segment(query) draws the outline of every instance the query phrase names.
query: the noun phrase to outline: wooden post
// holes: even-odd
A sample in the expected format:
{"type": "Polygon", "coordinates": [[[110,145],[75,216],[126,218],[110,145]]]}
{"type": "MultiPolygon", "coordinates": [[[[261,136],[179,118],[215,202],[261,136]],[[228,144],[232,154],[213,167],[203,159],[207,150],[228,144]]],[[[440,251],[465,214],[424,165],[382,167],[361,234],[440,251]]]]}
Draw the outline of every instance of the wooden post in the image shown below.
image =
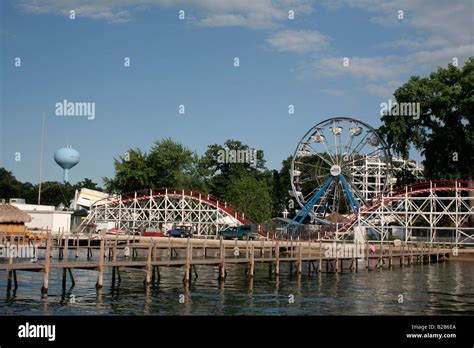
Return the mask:
{"type": "Polygon", "coordinates": [[[367,239],[366,246],[366,269],[369,270],[370,254],[369,246],[369,242],[367,239]]]}
{"type": "Polygon", "coordinates": [[[276,260],[275,269],[275,275],[278,276],[280,272],[280,251],[279,242],[280,241],[276,240],[275,255],[276,260]]]}
{"type": "MultiPolygon", "coordinates": [[[[355,264],[355,272],[358,272],[358,263],[359,259],[356,255],[355,264]]],[[[356,250],[358,256],[359,247],[359,243],[357,243],[357,247],[356,247],[357,249],[356,250]]],[[[360,249],[363,250],[363,246],[360,246],[360,249]]]]}
{"type": "Polygon", "coordinates": [[[87,252],[87,260],[89,260],[92,256],[92,252],[90,244],[91,244],[91,234],[88,235],[87,252]]]}
{"type": "Polygon", "coordinates": [[[10,293],[12,285],[12,279],[13,271],[11,270],[8,271],[7,289],[7,295],[9,298],[10,294],[10,293]]]}
{"type": "MultiPolygon", "coordinates": [[[[9,256],[9,264],[12,264],[13,262],[13,253],[9,253],[8,258],[9,256]]],[[[12,242],[12,238],[10,235],[8,245],[10,245],[11,247],[12,242]]]]}
{"type": "Polygon", "coordinates": [[[171,236],[169,236],[168,239],[168,257],[170,261],[172,257],[171,241],[171,236]]]}
{"type": "Polygon", "coordinates": [[[43,294],[47,294],[48,290],[49,282],[49,276],[51,257],[51,249],[52,245],[51,240],[51,236],[50,232],[47,232],[48,236],[46,244],[45,259],[44,273],[43,280],[43,285],[41,291],[43,294]]]}
{"type": "Polygon", "coordinates": [[[392,268],[393,264],[393,252],[392,248],[393,246],[391,243],[389,246],[389,267],[392,268]]]}
{"type": "MultiPolygon", "coordinates": [[[[234,239],[234,250],[233,248],[234,252],[237,248],[238,249],[237,243],[237,239],[234,239]]],[[[233,255],[236,257],[238,256],[233,255]]]]}
{"type": "Polygon", "coordinates": [[[190,279],[190,239],[188,236],[186,251],[186,259],[184,267],[184,276],[183,281],[186,283],[188,283],[190,279]]]}
{"type": "Polygon", "coordinates": [[[157,281],[159,282],[161,279],[160,269],[159,266],[155,266],[157,275],[157,281]]]}
{"type": "Polygon", "coordinates": [[[301,274],[302,272],[302,243],[303,242],[299,241],[298,250],[298,261],[297,274],[301,274]]]}
{"type": "Polygon", "coordinates": [[[115,263],[116,259],[117,252],[118,238],[118,234],[116,234],[116,238],[115,239],[112,254],[113,252],[112,257],[112,259],[115,263]]]}
{"type": "Polygon", "coordinates": [[[253,277],[254,275],[254,244],[251,245],[250,258],[250,267],[248,275],[249,277],[253,277]]]}
{"type": "Polygon", "coordinates": [[[344,259],[346,255],[346,248],[345,246],[346,242],[347,241],[343,240],[342,253],[342,258],[340,260],[340,272],[342,273],[344,269],[343,265],[344,259]]]}
{"type": "Polygon", "coordinates": [[[206,258],[207,258],[207,234],[205,237],[203,248],[203,257],[206,258]]]}
{"type": "Polygon", "coordinates": [[[245,249],[246,247],[245,251],[246,250],[245,258],[248,259],[249,257],[249,236],[246,236],[246,244],[245,249]]]}
{"type": "Polygon", "coordinates": [[[225,247],[223,243],[223,238],[221,235],[220,242],[220,255],[219,274],[219,280],[224,280],[225,278],[226,273],[225,268],[225,247]]]}
{"type": "Polygon", "coordinates": [[[105,233],[102,233],[99,254],[98,277],[96,288],[98,289],[102,288],[103,284],[103,275],[104,265],[105,249],[106,237],[105,233]]]}
{"type": "Polygon", "coordinates": [[[428,264],[432,263],[431,262],[432,245],[431,243],[430,243],[428,246],[428,264]]]}
{"type": "Polygon", "coordinates": [[[152,253],[152,246],[150,245],[148,249],[147,257],[146,272],[145,285],[148,286],[150,285],[151,281],[151,271],[152,253]]]}
{"type": "Polygon", "coordinates": [[[112,289],[115,285],[116,272],[116,268],[114,265],[112,268],[112,289]]]}
{"type": "Polygon", "coordinates": [[[318,273],[321,273],[322,271],[322,242],[320,239],[319,244],[319,260],[318,273]]]}
{"type": "Polygon", "coordinates": [[[425,256],[424,254],[425,250],[425,243],[423,242],[421,246],[421,262],[419,263],[424,264],[424,260],[425,256]]]}
{"type": "Polygon", "coordinates": [[[64,262],[67,262],[68,260],[68,252],[69,240],[69,236],[70,235],[66,234],[64,242],[64,251],[63,258],[64,262]]]}
{"type": "Polygon", "coordinates": [[[377,263],[378,268],[383,268],[383,241],[381,240],[379,245],[380,249],[378,264],[377,263]]]}
{"type": "Polygon", "coordinates": [[[7,298],[8,296],[9,298],[12,285],[12,276],[14,280],[14,289],[15,291],[18,287],[18,284],[17,279],[16,270],[9,270],[8,272],[7,291],[7,298]]]}
{"type": "Polygon", "coordinates": [[[79,256],[79,233],[77,233],[76,244],[76,250],[75,257],[78,258],[79,256]]]}
{"type": "Polygon", "coordinates": [[[358,244],[354,243],[354,247],[352,249],[351,265],[350,268],[352,272],[355,272],[355,261],[356,263],[355,254],[357,245],[358,244]]]}
{"type": "Polygon", "coordinates": [[[69,275],[71,279],[71,286],[75,286],[75,282],[71,268],[66,269],[68,270],[69,275]]]}
{"type": "Polygon", "coordinates": [[[400,263],[400,267],[403,267],[404,265],[404,248],[405,244],[403,241],[401,244],[401,250],[400,263]]]}
{"type": "Polygon", "coordinates": [[[58,255],[58,260],[61,260],[62,256],[62,232],[59,232],[57,236],[58,255]]]}
{"type": "Polygon", "coordinates": [[[15,291],[18,287],[18,284],[16,270],[13,270],[12,273],[13,273],[14,285],[14,289],[15,291]]]}
{"type": "Polygon", "coordinates": [[[135,249],[136,243],[136,236],[137,235],[133,234],[133,238],[132,243],[133,246],[131,250],[131,259],[133,260],[135,258],[136,254],[136,247],[135,249]]]}

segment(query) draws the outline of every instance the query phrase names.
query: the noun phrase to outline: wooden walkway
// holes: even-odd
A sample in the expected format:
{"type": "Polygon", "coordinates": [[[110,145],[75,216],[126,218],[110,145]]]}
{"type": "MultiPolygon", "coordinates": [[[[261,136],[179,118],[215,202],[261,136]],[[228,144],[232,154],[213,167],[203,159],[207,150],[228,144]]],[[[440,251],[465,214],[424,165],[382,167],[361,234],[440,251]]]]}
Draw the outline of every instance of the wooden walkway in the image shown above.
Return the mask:
{"type": "Polygon", "coordinates": [[[49,235],[46,239],[34,242],[23,237],[13,236],[0,236],[1,245],[16,246],[17,250],[35,244],[44,256],[34,261],[15,258],[11,255],[0,265],[0,269],[8,272],[7,292],[13,285],[18,288],[16,271],[31,271],[43,273],[42,293],[47,293],[49,285],[49,275],[52,269],[63,269],[62,286],[66,286],[68,273],[73,287],[75,283],[72,270],[83,269],[97,271],[97,288],[102,288],[104,270],[108,268],[112,270],[112,284],[115,285],[116,277],[120,283],[120,268],[135,268],[145,272],[144,282],[147,286],[160,280],[160,267],[175,267],[183,269],[183,283],[188,283],[193,276],[198,277],[196,266],[209,266],[218,268],[218,279],[222,281],[226,279],[226,266],[234,264],[245,265],[248,277],[253,277],[256,263],[269,264],[269,272],[278,278],[280,274],[280,265],[284,263],[289,264],[289,272],[299,274],[305,269],[310,274],[324,272],[358,272],[360,267],[366,270],[435,262],[447,259],[451,250],[440,245],[412,243],[395,246],[390,242],[376,243],[375,252],[373,243],[357,244],[342,242],[287,241],[271,240],[244,241],[189,238],[185,239],[157,237],[105,236],[100,240],[72,235],[49,235]]]}

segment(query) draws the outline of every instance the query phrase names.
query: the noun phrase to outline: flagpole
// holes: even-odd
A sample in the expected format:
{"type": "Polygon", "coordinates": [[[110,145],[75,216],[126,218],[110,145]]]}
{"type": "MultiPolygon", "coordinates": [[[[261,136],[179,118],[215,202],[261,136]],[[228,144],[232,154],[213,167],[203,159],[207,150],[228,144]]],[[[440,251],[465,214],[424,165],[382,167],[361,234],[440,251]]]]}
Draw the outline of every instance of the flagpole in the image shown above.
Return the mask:
{"type": "Polygon", "coordinates": [[[44,138],[45,118],[45,114],[43,111],[42,130],[41,144],[40,153],[40,161],[39,180],[38,200],[38,205],[40,205],[41,201],[41,195],[42,175],[43,155],[44,138]]]}

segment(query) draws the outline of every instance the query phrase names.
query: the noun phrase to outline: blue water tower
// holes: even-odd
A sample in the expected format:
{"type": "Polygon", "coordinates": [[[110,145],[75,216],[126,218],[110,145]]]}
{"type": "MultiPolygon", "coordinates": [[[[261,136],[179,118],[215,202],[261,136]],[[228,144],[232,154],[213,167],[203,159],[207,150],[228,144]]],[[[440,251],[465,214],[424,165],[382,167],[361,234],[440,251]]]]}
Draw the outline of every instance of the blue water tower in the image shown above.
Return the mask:
{"type": "Polygon", "coordinates": [[[78,151],[74,149],[70,146],[66,146],[57,150],[54,155],[54,159],[57,164],[64,170],[63,179],[64,183],[68,182],[69,170],[79,163],[80,159],[80,156],[78,151]]]}

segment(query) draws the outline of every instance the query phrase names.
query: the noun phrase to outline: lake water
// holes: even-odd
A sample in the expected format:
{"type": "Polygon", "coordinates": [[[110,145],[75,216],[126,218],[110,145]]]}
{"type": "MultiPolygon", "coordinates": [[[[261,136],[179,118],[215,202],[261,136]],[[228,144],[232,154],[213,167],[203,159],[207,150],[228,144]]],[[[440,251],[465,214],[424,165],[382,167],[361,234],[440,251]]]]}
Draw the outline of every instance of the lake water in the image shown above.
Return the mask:
{"type": "Polygon", "coordinates": [[[209,267],[197,267],[198,279],[193,278],[188,288],[182,284],[182,268],[162,268],[160,283],[148,289],[143,286],[144,272],[140,270],[121,270],[121,285],[111,288],[111,272],[104,273],[104,287],[98,292],[95,288],[97,271],[74,270],[76,285],[63,291],[61,284],[62,271],[56,270],[51,272],[48,297],[41,297],[42,273],[18,272],[19,289],[7,296],[7,272],[0,272],[0,314],[5,315],[222,315],[419,315],[445,314],[452,315],[474,314],[474,263],[446,262],[445,263],[408,266],[402,269],[396,267],[391,270],[386,269],[367,272],[363,269],[357,273],[328,274],[324,273],[308,275],[306,268],[301,276],[289,276],[286,266],[282,265],[279,279],[269,276],[268,266],[256,264],[254,279],[250,280],[245,276],[245,266],[229,266],[226,280],[221,284],[217,279],[218,269],[209,267]]]}

